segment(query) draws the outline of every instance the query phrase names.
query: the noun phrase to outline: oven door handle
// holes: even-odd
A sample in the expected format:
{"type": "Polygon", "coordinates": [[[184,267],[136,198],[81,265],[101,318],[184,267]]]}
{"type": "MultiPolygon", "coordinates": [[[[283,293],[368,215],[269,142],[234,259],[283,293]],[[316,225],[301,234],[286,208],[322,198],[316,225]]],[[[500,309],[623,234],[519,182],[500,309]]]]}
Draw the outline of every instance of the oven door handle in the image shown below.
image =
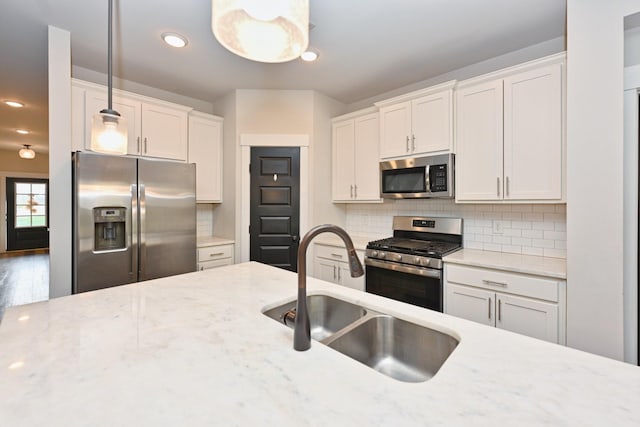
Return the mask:
{"type": "Polygon", "coordinates": [[[441,279],[442,274],[440,270],[427,268],[417,267],[389,262],[376,260],[377,259],[365,258],[365,265],[379,268],[401,272],[411,274],[418,275],[431,278],[441,279]]]}

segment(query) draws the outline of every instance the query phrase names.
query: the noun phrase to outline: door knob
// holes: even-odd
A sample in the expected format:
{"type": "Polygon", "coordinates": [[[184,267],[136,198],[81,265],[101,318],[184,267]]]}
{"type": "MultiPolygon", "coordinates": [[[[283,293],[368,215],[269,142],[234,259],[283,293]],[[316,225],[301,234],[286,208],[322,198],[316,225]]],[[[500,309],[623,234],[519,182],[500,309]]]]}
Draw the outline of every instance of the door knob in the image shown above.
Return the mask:
{"type": "Polygon", "coordinates": [[[294,242],[298,241],[299,236],[295,235],[292,235],[291,237],[294,242]]]}

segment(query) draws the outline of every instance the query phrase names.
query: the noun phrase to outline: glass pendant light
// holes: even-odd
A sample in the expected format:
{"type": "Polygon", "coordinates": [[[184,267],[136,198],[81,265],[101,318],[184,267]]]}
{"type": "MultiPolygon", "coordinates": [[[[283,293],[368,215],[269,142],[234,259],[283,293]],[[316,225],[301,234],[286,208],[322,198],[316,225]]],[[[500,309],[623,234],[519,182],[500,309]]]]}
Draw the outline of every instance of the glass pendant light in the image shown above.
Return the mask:
{"type": "Polygon", "coordinates": [[[307,49],[309,41],[309,0],[212,0],[212,30],[217,39],[225,48],[238,55],[258,62],[275,63],[290,61],[297,58],[307,49]]]}
{"type": "Polygon", "coordinates": [[[25,159],[33,159],[35,158],[35,154],[34,150],[29,147],[31,146],[25,144],[23,148],[19,150],[19,157],[25,159]]]}
{"type": "Polygon", "coordinates": [[[108,107],[92,117],[91,150],[111,154],[126,154],[128,142],[128,129],[126,120],[116,111],[112,107],[112,26],[113,0],[108,0],[108,107]]]}

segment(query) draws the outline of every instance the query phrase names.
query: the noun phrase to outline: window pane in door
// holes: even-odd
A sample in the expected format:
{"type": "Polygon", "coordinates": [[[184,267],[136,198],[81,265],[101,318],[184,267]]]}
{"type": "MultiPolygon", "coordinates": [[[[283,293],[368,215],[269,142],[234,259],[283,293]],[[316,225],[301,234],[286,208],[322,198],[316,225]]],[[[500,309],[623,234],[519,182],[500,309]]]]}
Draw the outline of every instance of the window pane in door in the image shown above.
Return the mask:
{"type": "Polygon", "coordinates": [[[47,225],[47,209],[46,202],[47,184],[18,183],[18,181],[15,185],[16,198],[15,207],[15,228],[36,227],[42,227],[47,225]]]}

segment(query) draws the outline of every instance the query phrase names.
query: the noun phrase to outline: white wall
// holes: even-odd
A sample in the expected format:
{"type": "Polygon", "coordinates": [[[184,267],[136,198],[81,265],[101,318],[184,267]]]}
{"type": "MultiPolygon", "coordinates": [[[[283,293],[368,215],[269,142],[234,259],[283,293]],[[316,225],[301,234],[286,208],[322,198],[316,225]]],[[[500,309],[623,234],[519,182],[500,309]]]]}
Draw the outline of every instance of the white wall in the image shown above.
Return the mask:
{"type": "Polygon", "coordinates": [[[348,105],[347,111],[349,112],[369,107],[375,102],[386,99],[420,89],[432,86],[452,80],[462,80],[492,72],[546,56],[561,52],[565,50],[565,37],[560,37],[543,42],[480,62],[425,80],[418,82],[353,103],[348,105]]]}
{"type": "Polygon", "coordinates": [[[50,206],[50,262],[49,297],[54,298],[71,294],[72,284],[71,258],[72,254],[71,185],[71,63],[70,32],[49,26],[48,31],[48,94],[50,106],[49,111],[49,144],[50,206]]]}
{"type": "Polygon", "coordinates": [[[624,63],[625,67],[636,65],[640,64],[640,27],[630,29],[625,31],[624,38],[624,63]]]}
{"type": "Polygon", "coordinates": [[[330,118],[340,115],[345,111],[345,105],[331,98],[314,91],[313,114],[313,130],[310,156],[313,160],[310,165],[310,174],[312,178],[310,182],[311,206],[310,226],[329,223],[344,227],[346,223],[345,213],[346,209],[345,205],[329,203],[332,197],[332,130],[330,118]]]}
{"type": "Polygon", "coordinates": [[[567,0],[567,256],[567,342],[569,346],[621,360],[624,356],[623,327],[623,96],[624,31],[623,18],[640,10],[640,3],[636,0],[617,0],[603,1],[567,0]]]}

